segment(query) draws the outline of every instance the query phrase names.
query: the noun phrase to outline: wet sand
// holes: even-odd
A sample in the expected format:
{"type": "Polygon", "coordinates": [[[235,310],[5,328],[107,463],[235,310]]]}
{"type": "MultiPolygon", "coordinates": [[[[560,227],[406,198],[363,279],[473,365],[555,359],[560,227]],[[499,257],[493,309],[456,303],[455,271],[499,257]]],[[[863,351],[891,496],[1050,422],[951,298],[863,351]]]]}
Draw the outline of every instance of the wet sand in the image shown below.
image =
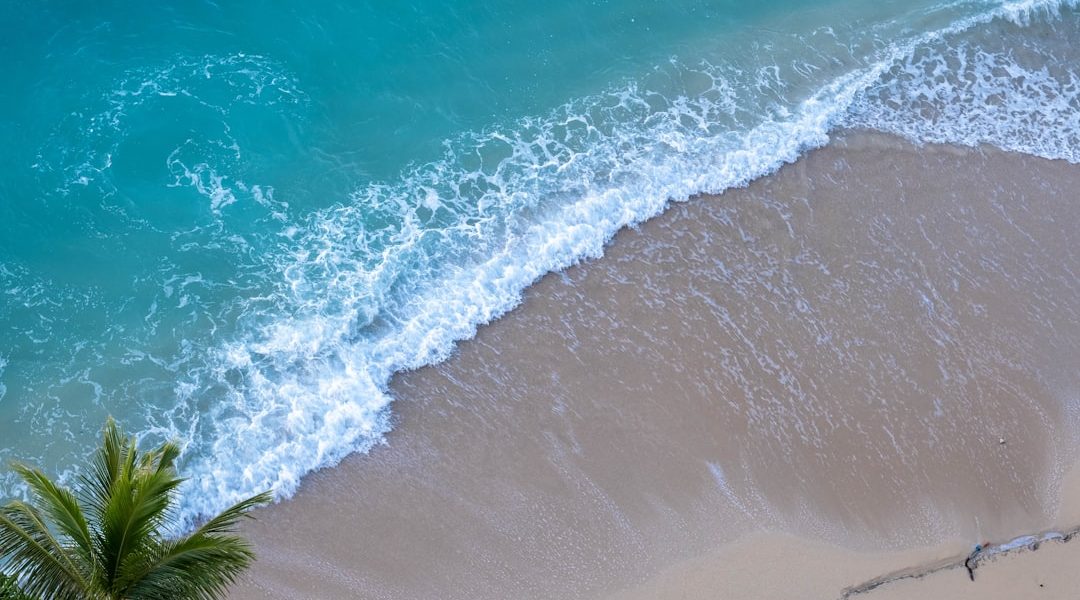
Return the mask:
{"type": "Polygon", "coordinates": [[[834,598],[846,587],[896,569],[957,554],[981,539],[1003,540],[1059,525],[1062,474],[1074,463],[1080,398],[1080,201],[1080,167],[985,149],[917,148],[884,135],[850,134],[749,187],[680,204],[638,229],[620,232],[603,258],[546,277],[529,289],[520,308],[482,330],[446,363],[397,376],[392,384],[396,425],[385,446],[307,478],[296,498],[262,511],[247,530],[261,558],[236,598],[834,598]]]}

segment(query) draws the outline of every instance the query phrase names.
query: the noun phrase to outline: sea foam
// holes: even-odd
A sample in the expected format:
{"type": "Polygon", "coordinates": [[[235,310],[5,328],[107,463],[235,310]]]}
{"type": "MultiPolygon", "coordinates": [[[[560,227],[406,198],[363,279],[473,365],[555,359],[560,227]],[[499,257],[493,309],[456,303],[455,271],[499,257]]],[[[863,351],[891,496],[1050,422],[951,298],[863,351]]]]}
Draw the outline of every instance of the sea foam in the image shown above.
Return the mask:
{"type": "Polygon", "coordinates": [[[1053,36],[1027,37],[1032,12],[1009,11],[1012,21],[979,32],[975,39],[945,40],[907,55],[895,63],[881,79],[858,95],[845,120],[845,126],[869,128],[898,135],[918,143],[949,143],[968,146],[990,144],[1006,150],[1073,162],[1080,162],[1080,81],[1075,70],[1075,51],[1070,48],[1068,30],[1076,31],[1075,14],[1067,21],[1043,5],[1044,20],[1038,24],[1053,36]]]}

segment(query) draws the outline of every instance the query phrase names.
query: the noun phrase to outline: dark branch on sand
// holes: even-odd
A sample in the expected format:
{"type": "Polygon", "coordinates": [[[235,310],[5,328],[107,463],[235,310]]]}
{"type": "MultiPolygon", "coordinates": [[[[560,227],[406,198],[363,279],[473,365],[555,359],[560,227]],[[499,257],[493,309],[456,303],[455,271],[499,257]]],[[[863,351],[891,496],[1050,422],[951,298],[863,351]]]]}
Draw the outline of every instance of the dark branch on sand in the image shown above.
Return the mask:
{"type": "Polygon", "coordinates": [[[973,582],[975,578],[975,572],[983,561],[1018,552],[1038,550],[1041,544],[1050,542],[1067,543],[1080,533],[1080,525],[1063,532],[1053,531],[1030,536],[1024,536],[1002,544],[990,544],[977,546],[975,551],[968,555],[956,556],[929,563],[892,572],[875,578],[858,585],[847,588],[841,593],[841,600],[846,600],[854,596],[866,593],[887,584],[906,579],[919,579],[940,571],[963,568],[973,582]]]}

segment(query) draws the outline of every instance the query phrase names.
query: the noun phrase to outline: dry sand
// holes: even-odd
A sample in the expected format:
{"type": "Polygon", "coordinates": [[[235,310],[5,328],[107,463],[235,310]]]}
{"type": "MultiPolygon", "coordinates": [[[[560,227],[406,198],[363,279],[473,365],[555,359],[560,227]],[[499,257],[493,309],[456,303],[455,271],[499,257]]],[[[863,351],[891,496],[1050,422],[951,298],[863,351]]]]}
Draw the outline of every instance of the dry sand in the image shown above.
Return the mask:
{"type": "Polygon", "coordinates": [[[740,598],[840,598],[848,600],[1011,600],[1034,598],[1053,600],[1080,598],[1080,544],[1075,537],[1069,543],[1043,542],[1036,551],[1026,548],[984,561],[976,570],[976,578],[972,581],[961,564],[962,556],[943,548],[936,553],[914,552],[884,554],[855,552],[809,540],[776,534],[753,534],[715,552],[671,566],[642,585],[610,595],[604,600],[714,600],[740,598]],[[893,574],[897,579],[864,592],[851,591],[852,582],[868,582],[884,574],[893,574]],[[894,573],[899,565],[913,565],[894,573]]]}
{"type": "MultiPolygon", "coordinates": [[[[975,580],[971,580],[961,562],[973,549],[957,545],[892,553],[856,552],[828,544],[780,534],[755,533],[706,555],[674,564],[640,585],[618,592],[604,600],[691,600],[745,598],[833,598],[873,600],[1015,600],[1025,598],[1055,600],[1080,598],[1080,537],[1075,536],[1068,542],[1042,542],[1035,550],[1025,547],[978,562],[975,580]]],[[[1080,469],[1074,467],[1065,478],[1059,523],[1080,523],[1080,469]]],[[[1074,530],[1075,526],[1060,525],[1057,530],[1074,530]]]]}
{"type": "MultiPolygon", "coordinates": [[[[545,277],[528,291],[522,307],[483,329],[447,363],[401,375],[393,383],[397,425],[386,446],[309,477],[295,499],[264,510],[246,531],[255,541],[261,558],[236,598],[508,599],[587,598],[834,598],[851,585],[900,568],[964,554],[979,539],[1000,541],[1060,524],[1061,476],[1074,461],[1080,384],[1080,202],[1080,167],[988,150],[913,146],[879,135],[853,134],[746,188],[681,204],[636,230],[621,232],[602,259],[545,277]]],[[[966,574],[955,570],[881,588],[867,597],[909,589],[912,598],[966,582],[966,574]]],[[[1063,562],[1076,556],[1080,544],[1000,560],[984,570],[1009,580],[1014,564],[1063,562]]]]}
{"type": "Polygon", "coordinates": [[[961,568],[941,571],[916,579],[906,579],[884,586],[864,595],[851,597],[869,600],[906,600],[919,599],[982,600],[1053,599],[1074,599],[1080,596],[1080,569],[1075,568],[1080,561],[1080,544],[1074,540],[1068,544],[1058,543],[1044,543],[1035,551],[1025,550],[995,559],[979,568],[975,580],[971,582],[961,568]]]}

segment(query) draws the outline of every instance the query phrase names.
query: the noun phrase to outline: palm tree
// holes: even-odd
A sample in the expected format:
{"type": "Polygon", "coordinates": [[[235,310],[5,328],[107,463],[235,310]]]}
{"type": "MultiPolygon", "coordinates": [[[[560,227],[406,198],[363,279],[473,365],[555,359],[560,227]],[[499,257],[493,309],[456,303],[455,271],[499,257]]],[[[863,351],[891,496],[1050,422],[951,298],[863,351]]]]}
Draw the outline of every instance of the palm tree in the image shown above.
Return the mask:
{"type": "Polygon", "coordinates": [[[180,448],[168,442],[149,452],[139,453],[134,438],[127,438],[111,418],[104,428],[103,443],[93,456],[89,474],[80,477],[74,492],[53,482],[40,471],[20,464],[13,467],[30,488],[31,502],[12,501],[0,509],[0,565],[18,584],[23,594],[44,600],[100,600],[187,599],[210,600],[224,598],[225,590],[255,559],[250,544],[235,534],[236,524],[252,509],[271,500],[268,492],[237,503],[186,535],[172,538],[164,533],[176,527],[173,505],[181,481],[174,467],[180,448]]]}

